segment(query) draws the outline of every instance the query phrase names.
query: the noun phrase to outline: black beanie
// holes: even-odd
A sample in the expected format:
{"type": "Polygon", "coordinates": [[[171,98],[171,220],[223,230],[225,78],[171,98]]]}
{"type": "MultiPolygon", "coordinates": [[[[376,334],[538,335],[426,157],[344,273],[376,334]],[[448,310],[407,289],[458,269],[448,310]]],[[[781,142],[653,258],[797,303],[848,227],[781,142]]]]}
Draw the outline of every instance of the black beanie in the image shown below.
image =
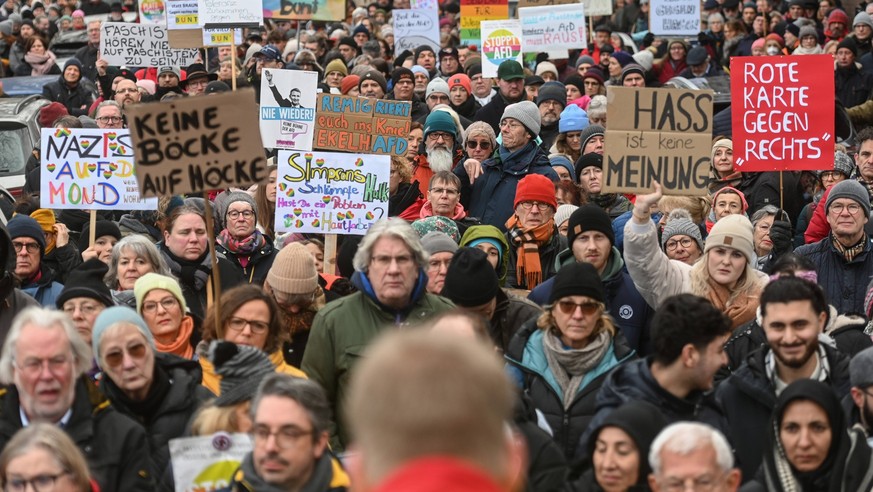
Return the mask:
{"type": "Polygon", "coordinates": [[[570,296],[585,296],[605,304],[605,291],[600,277],[594,266],[588,263],[582,263],[574,262],[561,268],[556,274],[549,300],[549,304],[553,304],[559,299],[570,296]]]}
{"type": "Polygon", "coordinates": [[[40,257],[44,255],[46,245],[44,232],[38,222],[34,219],[26,215],[15,215],[7,224],[7,231],[11,240],[23,237],[31,238],[39,244],[40,248],[40,257]]]}
{"type": "Polygon", "coordinates": [[[858,51],[857,43],[855,42],[854,38],[849,37],[845,37],[837,46],[837,51],[841,48],[845,48],[850,50],[853,54],[853,55],[857,57],[858,51]]]}
{"type": "Polygon", "coordinates": [[[445,277],[445,282],[440,295],[449,299],[457,305],[464,307],[472,307],[484,305],[496,297],[499,287],[498,277],[493,266],[488,262],[487,254],[476,248],[464,247],[458,249],[453,256],[445,277]]]}
{"type": "Polygon", "coordinates": [[[610,219],[605,210],[594,204],[589,203],[580,207],[572,213],[568,220],[568,228],[567,232],[568,246],[572,249],[572,245],[577,235],[589,231],[595,231],[603,233],[610,241],[611,246],[615,244],[615,236],[610,219]]]}
{"type": "Polygon", "coordinates": [[[392,86],[396,86],[399,81],[403,78],[407,78],[414,83],[414,76],[413,72],[409,69],[404,67],[399,67],[394,70],[391,74],[392,86]]]}
{"type": "Polygon", "coordinates": [[[348,36],[346,37],[341,38],[337,45],[337,48],[342,45],[346,45],[351,47],[357,51],[359,51],[359,49],[357,43],[352,36],[348,36]]]}
{"type": "Polygon", "coordinates": [[[436,53],[431,46],[424,44],[419,46],[415,49],[414,54],[413,63],[418,65],[418,59],[421,53],[428,51],[432,53],[436,58],[436,53]]]}
{"type": "MultiPolygon", "coordinates": [[[[111,236],[119,240],[122,238],[119,227],[115,222],[106,220],[97,220],[95,230],[96,230],[95,239],[104,236],[111,236]]],[[[77,244],[80,252],[86,250],[90,244],[90,221],[84,225],[77,244]]]]}
{"type": "Polygon", "coordinates": [[[574,166],[575,171],[578,182],[582,174],[581,171],[590,166],[594,166],[603,169],[603,156],[595,152],[590,152],[579,157],[574,166]]]}
{"type": "Polygon", "coordinates": [[[85,297],[94,299],[102,303],[106,306],[113,306],[114,304],[110,290],[104,282],[104,278],[109,269],[107,264],[95,257],[78,266],[69,273],[66,279],[65,286],[56,300],[56,306],[61,310],[65,301],[79,297],[85,297]]]}

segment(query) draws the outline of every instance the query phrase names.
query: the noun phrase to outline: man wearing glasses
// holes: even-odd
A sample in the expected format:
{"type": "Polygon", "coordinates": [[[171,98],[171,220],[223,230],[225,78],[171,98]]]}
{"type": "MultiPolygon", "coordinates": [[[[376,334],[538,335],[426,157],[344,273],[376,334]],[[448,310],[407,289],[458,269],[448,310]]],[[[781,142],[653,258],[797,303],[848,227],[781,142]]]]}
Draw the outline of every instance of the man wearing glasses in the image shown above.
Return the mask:
{"type": "MultiPolygon", "coordinates": [[[[423,195],[427,195],[429,182],[435,173],[446,171],[452,171],[455,166],[460,163],[463,154],[456,144],[458,140],[458,128],[453,118],[448,112],[440,110],[434,110],[426,118],[423,134],[424,140],[424,152],[417,155],[413,162],[413,179],[418,181],[420,190],[423,195]]],[[[436,94],[431,94],[429,85],[428,90],[428,100],[436,94]]],[[[438,80],[447,87],[446,83],[440,79],[438,80]]]]}
{"type": "Polygon", "coordinates": [[[129,106],[141,102],[141,95],[135,82],[128,79],[122,79],[117,84],[114,95],[115,102],[120,106],[122,110],[126,110],[129,106]]]}
{"type": "Polygon", "coordinates": [[[426,201],[422,207],[419,217],[424,218],[432,216],[442,216],[453,220],[457,226],[460,234],[463,235],[470,226],[479,225],[480,221],[476,218],[468,216],[467,212],[460,203],[460,193],[461,183],[459,178],[450,171],[442,171],[434,174],[430,181],[426,197],[426,201]]]}
{"type": "Polygon", "coordinates": [[[54,280],[53,270],[43,265],[42,259],[45,254],[46,243],[44,233],[37,221],[27,215],[17,215],[7,223],[7,227],[12,243],[15,262],[15,273],[21,281],[22,290],[34,298],[41,305],[47,307],[53,307],[64,286],[54,280]]]}
{"type": "Polygon", "coordinates": [[[120,105],[114,101],[110,100],[100,103],[98,106],[95,113],[95,119],[99,128],[104,129],[120,129],[124,127],[124,123],[122,115],[122,111],[120,105]]]}

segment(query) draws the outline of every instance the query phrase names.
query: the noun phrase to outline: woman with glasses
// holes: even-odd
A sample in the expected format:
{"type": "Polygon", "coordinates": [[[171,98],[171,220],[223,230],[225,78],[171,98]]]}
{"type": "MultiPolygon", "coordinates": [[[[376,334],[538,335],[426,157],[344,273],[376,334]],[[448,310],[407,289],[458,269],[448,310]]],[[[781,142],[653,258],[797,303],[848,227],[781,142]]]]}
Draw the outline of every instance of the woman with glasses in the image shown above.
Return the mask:
{"type": "Polygon", "coordinates": [[[92,349],[98,365],[103,371],[100,388],[115,409],[143,425],[149,437],[150,462],[152,473],[160,477],[170,462],[168,440],[183,436],[189,421],[200,405],[214,396],[201,385],[201,371],[198,362],[156,351],[155,340],[149,327],[141,316],[127,306],[117,306],[103,311],[95,322],[92,349]]]}
{"type": "Polygon", "coordinates": [[[636,357],[605,310],[605,289],[595,268],[590,263],[573,263],[564,267],[557,273],[548,302],[542,315],[525,323],[514,336],[506,351],[510,376],[524,393],[530,397],[532,405],[543,414],[553,432],[553,437],[570,463],[578,460],[577,449],[579,441],[595,412],[595,398],[604,380],[611,369],[636,357]]]}
{"type": "Polygon", "coordinates": [[[703,255],[704,243],[700,227],[693,222],[691,214],[684,208],[675,208],[669,214],[665,222],[661,236],[661,244],[665,254],[671,260],[679,261],[692,266],[703,255]]]}
{"type": "Polygon", "coordinates": [[[205,357],[209,342],[213,340],[224,340],[239,345],[244,345],[256,348],[267,354],[276,371],[298,377],[306,377],[302,371],[286,362],[283,353],[283,343],[288,338],[282,326],[279,307],[271,294],[267,294],[263,289],[249,285],[241,285],[223,293],[219,301],[219,312],[217,316],[214,309],[210,309],[204,322],[203,340],[197,347],[203,372],[203,385],[217,395],[222,391],[219,385],[220,379],[212,363],[205,357]]]}
{"type": "Polygon", "coordinates": [[[496,135],[492,127],[488,124],[481,121],[477,121],[468,126],[464,132],[465,151],[468,158],[482,162],[491,157],[496,147],[496,135]]]}
{"type": "Polygon", "coordinates": [[[0,454],[0,483],[5,492],[26,492],[32,490],[39,492],[99,492],[98,484],[90,478],[90,472],[85,457],[70,437],[57,425],[46,423],[33,423],[15,434],[0,454]]]}
{"type": "Polygon", "coordinates": [[[788,221],[788,218],[784,212],[773,205],[767,205],[757,211],[752,215],[751,220],[754,230],[754,245],[757,258],[755,267],[759,270],[764,270],[764,266],[771,260],[771,253],[773,253],[774,247],[773,239],[770,234],[772,226],[778,215],[778,220],[783,221],[788,221]]]}
{"type": "Polygon", "coordinates": [[[169,268],[155,245],[143,235],[133,234],[123,238],[112,248],[109,261],[109,269],[104,281],[111,291],[116,304],[127,305],[132,308],[136,307],[134,288],[136,281],[147,273],[155,273],[165,276],[172,276],[169,268]]]}
{"type": "Polygon", "coordinates": [[[187,306],[181,288],[175,278],[155,273],[147,273],[135,281],[134,289],[136,310],[144,319],[154,339],[154,345],[157,352],[172,354],[185,359],[196,359],[194,348],[199,340],[199,326],[187,311],[187,306]]]}
{"type": "Polygon", "coordinates": [[[252,196],[244,192],[230,192],[221,203],[221,219],[224,224],[224,228],[218,235],[216,239],[216,253],[223,255],[241,272],[247,282],[254,285],[262,286],[277,252],[273,246],[272,240],[268,238],[256,228],[258,212],[256,204],[252,196]]]}

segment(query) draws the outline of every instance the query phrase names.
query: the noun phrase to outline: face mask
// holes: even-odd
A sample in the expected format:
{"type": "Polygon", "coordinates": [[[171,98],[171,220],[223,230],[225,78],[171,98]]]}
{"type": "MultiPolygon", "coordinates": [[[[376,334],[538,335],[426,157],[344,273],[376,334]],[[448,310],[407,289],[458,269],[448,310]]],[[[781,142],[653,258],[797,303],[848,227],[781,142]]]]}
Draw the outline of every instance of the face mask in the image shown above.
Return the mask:
{"type": "Polygon", "coordinates": [[[776,56],[779,52],[779,51],[778,47],[774,46],[770,46],[766,48],[766,53],[771,56],[776,56]]]}

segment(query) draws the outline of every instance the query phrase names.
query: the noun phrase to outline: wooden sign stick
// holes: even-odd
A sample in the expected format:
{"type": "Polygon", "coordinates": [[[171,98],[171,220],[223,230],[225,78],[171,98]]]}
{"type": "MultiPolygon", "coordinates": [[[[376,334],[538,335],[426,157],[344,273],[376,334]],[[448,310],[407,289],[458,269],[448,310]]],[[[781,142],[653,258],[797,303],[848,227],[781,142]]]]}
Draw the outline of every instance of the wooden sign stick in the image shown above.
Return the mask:
{"type": "Polygon", "coordinates": [[[325,246],[323,266],[323,273],[334,275],[336,271],[337,243],[337,234],[325,234],[325,246]]]}
{"type": "Polygon", "coordinates": [[[214,283],[214,291],[212,307],[214,306],[216,323],[220,318],[220,308],[218,300],[221,295],[221,282],[219,268],[215,248],[215,234],[213,222],[214,218],[212,210],[212,205],[209,199],[208,192],[204,191],[203,195],[205,203],[205,209],[207,233],[208,247],[211,258],[211,264],[212,272],[211,277],[214,283]]]}
{"type": "Polygon", "coordinates": [[[90,209],[90,218],[89,243],[89,247],[93,249],[96,239],[96,224],[97,218],[96,209],[90,209]]]}
{"type": "Polygon", "coordinates": [[[237,75],[238,77],[237,68],[237,63],[238,57],[237,59],[236,45],[231,44],[232,49],[231,52],[232,76],[232,91],[237,91],[237,75]]]}

